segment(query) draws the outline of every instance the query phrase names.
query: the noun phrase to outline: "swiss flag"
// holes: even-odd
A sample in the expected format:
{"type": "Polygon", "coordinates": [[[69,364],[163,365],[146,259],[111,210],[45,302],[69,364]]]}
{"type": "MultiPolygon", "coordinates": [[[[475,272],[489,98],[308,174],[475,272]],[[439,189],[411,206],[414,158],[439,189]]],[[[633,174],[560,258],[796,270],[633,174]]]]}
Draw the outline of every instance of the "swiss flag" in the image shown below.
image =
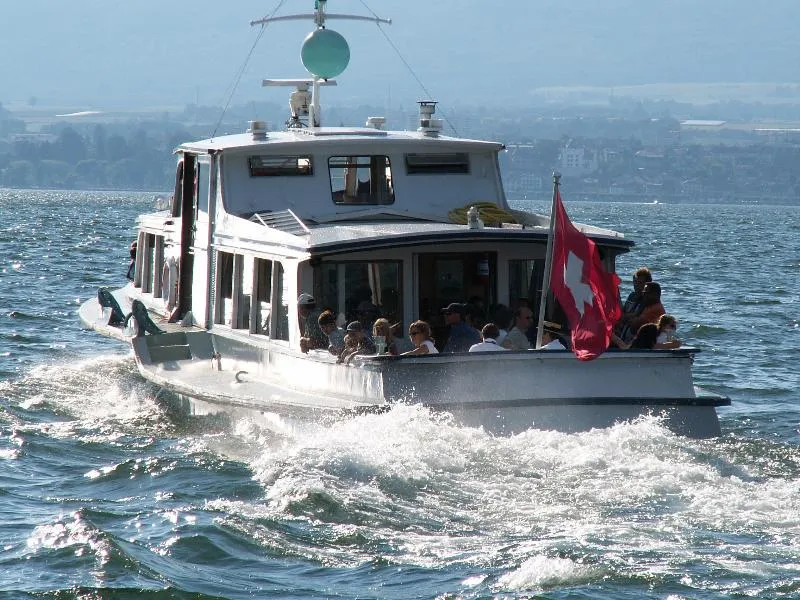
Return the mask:
{"type": "Polygon", "coordinates": [[[613,327],[622,315],[618,295],[619,277],[615,274],[606,272],[597,248],[594,242],[574,227],[564,209],[558,188],[556,188],[554,203],[554,221],[552,266],[550,287],[566,315],[572,332],[573,351],[580,360],[592,360],[604,352],[610,344],[613,327]]]}

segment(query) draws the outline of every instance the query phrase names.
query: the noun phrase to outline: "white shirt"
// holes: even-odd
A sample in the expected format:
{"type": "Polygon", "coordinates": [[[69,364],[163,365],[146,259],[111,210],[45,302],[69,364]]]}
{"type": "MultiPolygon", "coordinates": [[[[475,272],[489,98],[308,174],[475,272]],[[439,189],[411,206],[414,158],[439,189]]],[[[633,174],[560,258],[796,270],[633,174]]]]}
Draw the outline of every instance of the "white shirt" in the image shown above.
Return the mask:
{"type": "Polygon", "coordinates": [[[425,346],[428,350],[428,354],[437,354],[439,353],[435,346],[431,340],[425,340],[421,345],[425,346]]]}
{"type": "Polygon", "coordinates": [[[514,326],[509,332],[503,343],[504,349],[515,350],[527,350],[532,348],[526,335],[518,328],[514,326]]]}
{"type": "Polygon", "coordinates": [[[484,341],[473,345],[469,348],[469,352],[501,351],[505,351],[507,349],[498,345],[497,341],[491,338],[486,338],[484,341]]]}
{"type": "Polygon", "coordinates": [[[567,349],[559,339],[555,339],[540,348],[542,350],[562,350],[567,349]]]}

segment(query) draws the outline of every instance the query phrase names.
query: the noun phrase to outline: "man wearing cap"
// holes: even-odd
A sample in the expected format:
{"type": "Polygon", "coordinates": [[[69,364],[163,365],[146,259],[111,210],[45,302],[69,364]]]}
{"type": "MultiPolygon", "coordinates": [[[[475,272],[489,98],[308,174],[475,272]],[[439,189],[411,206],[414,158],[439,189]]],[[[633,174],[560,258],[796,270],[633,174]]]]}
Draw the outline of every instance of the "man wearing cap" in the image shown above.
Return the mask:
{"type": "Polygon", "coordinates": [[[328,339],[322,331],[319,326],[318,320],[320,315],[320,311],[316,309],[316,302],[313,296],[307,293],[301,293],[298,297],[298,318],[301,337],[300,342],[301,352],[306,353],[311,349],[324,348],[328,348],[328,339]]]}
{"type": "Polygon", "coordinates": [[[447,342],[443,350],[444,353],[468,352],[471,346],[480,342],[481,338],[480,333],[475,329],[465,322],[466,305],[458,303],[451,303],[441,311],[445,316],[445,321],[449,325],[450,330],[447,342]]]}
{"type": "Polygon", "coordinates": [[[469,348],[469,352],[505,351],[506,349],[501,346],[497,343],[497,339],[500,334],[499,328],[493,323],[488,323],[482,328],[481,332],[482,342],[473,345],[469,348]]]}

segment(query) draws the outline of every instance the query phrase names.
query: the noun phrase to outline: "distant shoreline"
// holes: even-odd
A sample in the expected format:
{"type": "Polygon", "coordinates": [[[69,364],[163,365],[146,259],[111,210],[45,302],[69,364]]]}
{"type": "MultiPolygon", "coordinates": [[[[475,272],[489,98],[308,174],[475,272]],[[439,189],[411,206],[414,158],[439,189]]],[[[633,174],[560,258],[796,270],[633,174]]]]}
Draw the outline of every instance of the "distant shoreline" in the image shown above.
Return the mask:
{"type": "MultiPolygon", "coordinates": [[[[609,193],[599,192],[589,193],[572,190],[567,190],[562,187],[563,194],[567,200],[600,203],[606,203],[668,204],[717,205],[787,206],[800,205],[800,199],[786,196],[777,196],[738,194],[729,194],[723,197],[697,197],[689,195],[684,195],[620,193],[609,193]]],[[[520,194],[518,191],[506,192],[506,197],[511,201],[549,201],[550,190],[520,194]]]]}
{"type": "MultiPolygon", "coordinates": [[[[739,206],[743,205],[764,206],[791,206],[800,205],[800,199],[778,196],[729,195],[723,198],[695,198],[683,195],[661,195],[657,197],[643,194],[575,193],[569,192],[566,200],[596,203],[670,204],[705,205],[732,205],[739,206]]],[[[0,186],[0,191],[46,191],[87,193],[88,192],[111,193],[151,194],[157,196],[169,196],[173,192],[162,190],[149,190],[114,188],[86,188],[30,187],[16,187],[0,186]]],[[[549,192],[544,191],[520,195],[516,193],[506,193],[509,203],[522,202],[549,202],[549,192]]]]}

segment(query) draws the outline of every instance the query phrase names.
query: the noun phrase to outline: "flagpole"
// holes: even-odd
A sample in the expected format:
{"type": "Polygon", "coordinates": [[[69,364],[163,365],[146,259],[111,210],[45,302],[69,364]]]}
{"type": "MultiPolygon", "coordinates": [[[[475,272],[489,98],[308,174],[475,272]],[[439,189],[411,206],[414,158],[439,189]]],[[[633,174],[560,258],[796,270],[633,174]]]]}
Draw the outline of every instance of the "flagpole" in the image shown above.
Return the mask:
{"type": "Polygon", "coordinates": [[[542,348],[542,343],[547,297],[549,292],[552,267],[552,258],[553,240],[555,224],[555,208],[561,174],[553,171],[553,191],[550,218],[549,230],[547,239],[545,269],[539,308],[538,324],[536,342],[536,348],[542,348]]]}

